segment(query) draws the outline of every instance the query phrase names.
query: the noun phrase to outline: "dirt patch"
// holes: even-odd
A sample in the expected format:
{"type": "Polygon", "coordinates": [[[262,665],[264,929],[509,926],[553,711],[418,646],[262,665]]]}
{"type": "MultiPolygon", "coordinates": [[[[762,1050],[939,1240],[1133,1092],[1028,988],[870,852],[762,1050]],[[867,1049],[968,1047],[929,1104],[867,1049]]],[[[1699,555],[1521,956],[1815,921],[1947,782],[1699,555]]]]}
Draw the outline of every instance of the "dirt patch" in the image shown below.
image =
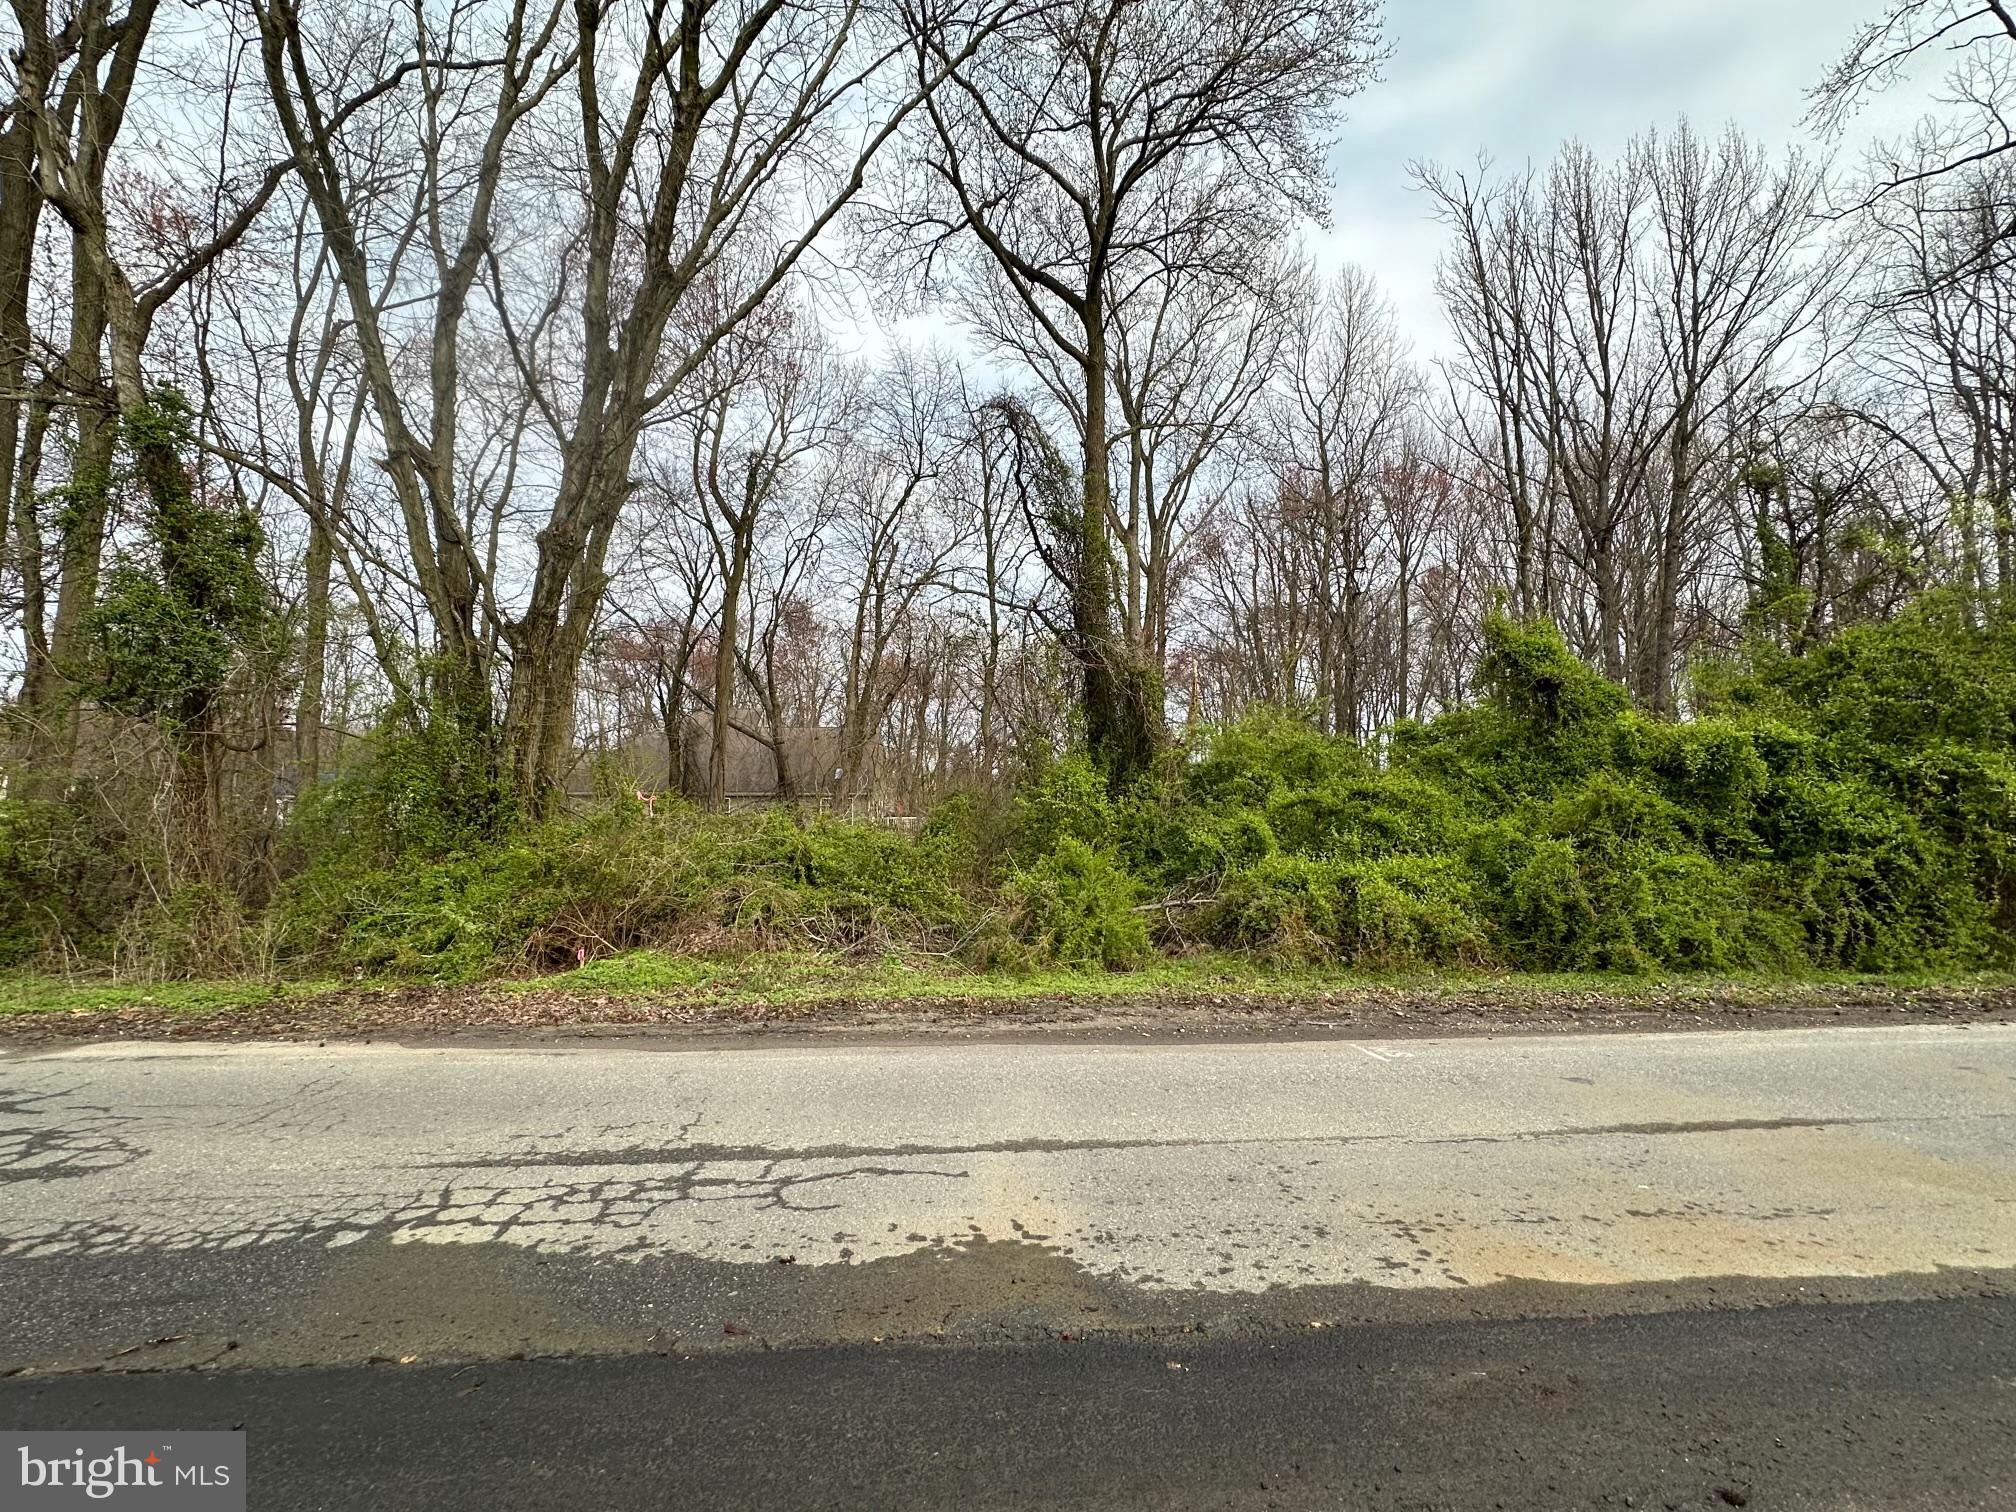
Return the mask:
{"type": "Polygon", "coordinates": [[[1819,985],[1570,992],[1513,987],[1451,989],[1369,988],[1296,994],[1160,992],[1140,997],[1054,997],[1007,1000],[954,995],[897,999],[845,995],[799,1002],[703,1002],[584,994],[557,989],[440,988],[356,989],[241,1006],[199,1015],[151,1005],[0,1017],[0,1040],[31,1043],[77,1039],[468,1039],[519,1042],[631,1036],[643,1045],[675,1047],[703,1040],[754,1036],[846,1034],[884,1040],[954,1037],[1125,1039],[1136,1038],[1365,1038],[1882,1025],[1916,1022],[1974,1024],[2016,1022],[2016,988],[1958,986],[1914,988],[1819,985]]]}

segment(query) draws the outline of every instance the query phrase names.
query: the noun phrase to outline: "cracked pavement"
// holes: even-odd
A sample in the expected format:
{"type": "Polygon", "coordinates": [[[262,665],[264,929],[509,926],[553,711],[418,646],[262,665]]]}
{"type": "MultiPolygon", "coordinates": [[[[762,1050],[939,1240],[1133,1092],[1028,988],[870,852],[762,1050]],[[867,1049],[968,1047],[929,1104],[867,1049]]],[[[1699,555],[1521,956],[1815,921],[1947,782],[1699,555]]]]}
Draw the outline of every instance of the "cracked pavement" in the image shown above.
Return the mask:
{"type": "Polygon", "coordinates": [[[2004,1294],[2016,1267],[2016,1027],[1899,1028],[1271,1044],[958,1044],[701,1048],[90,1044],[0,1056],[0,1308],[13,1322],[0,1351],[5,1370],[335,1364],[690,1351],[861,1341],[1267,1333],[1363,1321],[1626,1313],[1786,1300],[1894,1300],[2004,1294]]]}

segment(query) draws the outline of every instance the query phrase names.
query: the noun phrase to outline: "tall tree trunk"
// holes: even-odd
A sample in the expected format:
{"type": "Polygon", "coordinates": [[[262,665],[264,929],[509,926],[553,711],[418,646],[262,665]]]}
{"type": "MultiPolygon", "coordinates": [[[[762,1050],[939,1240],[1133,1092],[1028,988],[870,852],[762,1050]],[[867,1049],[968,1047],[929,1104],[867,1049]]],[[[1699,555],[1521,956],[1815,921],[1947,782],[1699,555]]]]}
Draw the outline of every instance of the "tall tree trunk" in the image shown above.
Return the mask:
{"type": "Polygon", "coordinates": [[[104,294],[80,248],[74,252],[71,335],[62,384],[75,401],[76,436],[61,519],[56,610],[50,632],[48,667],[29,695],[30,761],[54,778],[68,773],[74,751],[77,714],[70,678],[83,661],[85,625],[97,598],[118,427],[104,380],[101,349],[106,324],[104,294]]]}
{"type": "Polygon", "coordinates": [[[724,811],[728,802],[727,761],[737,663],[735,654],[739,638],[740,603],[749,560],[748,542],[738,530],[733,543],[733,554],[725,585],[716,661],[714,699],[711,730],[709,807],[716,812],[724,811]]]}
{"type": "Polygon", "coordinates": [[[1107,357],[1102,304],[1096,296],[1088,301],[1084,323],[1086,342],[1082,499],[1078,580],[1073,586],[1072,621],[1082,658],[1086,736],[1092,755],[1116,790],[1147,770],[1162,739],[1161,696],[1158,681],[1114,626],[1113,562],[1108,537],[1108,516],[1111,504],[1110,453],[1107,431],[1107,357]]]}
{"type": "Polygon", "coordinates": [[[1651,643],[1645,658],[1640,695],[1654,712],[1668,715],[1675,710],[1674,678],[1678,637],[1677,616],[1684,557],[1690,482],[1691,442],[1683,427],[1676,426],[1670,452],[1671,474],[1655,579],[1655,600],[1651,643]]]}
{"type": "Polygon", "coordinates": [[[311,522],[306,568],[302,640],[302,679],[295,715],[296,792],[305,797],[319,781],[325,716],[325,698],[333,548],[328,532],[320,522],[311,522]]]}
{"type": "Polygon", "coordinates": [[[1591,553],[1600,646],[1600,659],[1605,676],[1616,682],[1625,683],[1627,670],[1623,649],[1625,617],[1622,574],[1613,542],[1605,540],[1593,543],[1591,553]]]}
{"type": "Polygon", "coordinates": [[[29,308],[34,242],[43,202],[34,178],[33,122],[26,111],[17,110],[5,133],[0,133],[0,501],[12,501],[23,442],[27,365],[31,344],[29,308]]]}
{"type": "Polygon", "coordinates": [[[1400,560],[1396,590],[1396,622],[1395,715],[1402,719],[1414,717],[1416,706],[1411,694],[1413,671],[1411,640],[1412,621],[1411,604],[1414,565],[1411,555],[1400,560]]]}
{"type": "Polygon", "coordinates": [[[987,623],[982,661],[977,743],[982,782],[991,785],[995,777],[998,740],[999,679],[1003,632],[996,547],[990,522],[986,541],[987,623]]]}
{"type": "Polygon", "coordinates": [[[51,407],[46,384],[30,404],[11,501],[15,543],[15,562],[21,579],[24,674],[21,704],[31,717],[47,696],[46,685],[52,676],[48,638],[46,569],[39,509],[38,480],[51,407]]]}

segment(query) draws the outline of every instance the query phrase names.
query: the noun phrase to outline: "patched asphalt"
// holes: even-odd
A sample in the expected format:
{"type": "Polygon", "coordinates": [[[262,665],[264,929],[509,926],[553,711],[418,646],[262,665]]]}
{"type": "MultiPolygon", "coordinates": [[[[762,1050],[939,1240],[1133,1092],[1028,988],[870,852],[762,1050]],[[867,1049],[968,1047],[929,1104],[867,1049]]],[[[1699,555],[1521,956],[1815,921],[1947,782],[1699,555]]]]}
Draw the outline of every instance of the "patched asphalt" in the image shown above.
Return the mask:
{"type": "Polygon", "coordinates": [[[2016,1373],[2016,1028],[1913,1025],[1874,1029],[1311,1042],[691,1046],[86,1044],[0,1056],[0,1418],[22,1425],[251,1428],[258,1507],[666,1506],[2015,1507],[2009,1464],[2016,1373]]]}

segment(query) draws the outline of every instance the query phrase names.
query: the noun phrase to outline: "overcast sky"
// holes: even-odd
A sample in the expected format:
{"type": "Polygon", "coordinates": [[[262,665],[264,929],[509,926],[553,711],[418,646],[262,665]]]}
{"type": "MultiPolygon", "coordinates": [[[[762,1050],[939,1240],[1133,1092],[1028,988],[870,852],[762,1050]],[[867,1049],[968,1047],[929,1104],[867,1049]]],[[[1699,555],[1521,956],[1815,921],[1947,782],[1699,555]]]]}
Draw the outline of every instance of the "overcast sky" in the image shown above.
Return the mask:
{"type": "MultiPolygon", "coordinates": [[[[1370,268],[1387,292],[1420,350],[1432,354],[1444,337],[1432,290],[1433,264],[1444,239],[1406,173],[1412,159],[1467,165],[1484,148],[1501,164],[1543,163],[1571,136],[1607,153],[1650,125],[1669,125],[1684,113],[1706,134],[1730,122],[1769,145],[1818,145],[1800,124],[1806,94],[1862,24],[1880,11],[1880,0],[1386,0],[1386,29],[1395,50],[1382,81],[1353,102],[1332,158],[1336,187],[1333,226],[1313,239],[1325,265],[1349,259],[1370,268]]],[[[1923,93],[1902,92],[1867,115],[1863,129],[1893,128],[1925,108],[1923,93]]]]}
{"type": "MultiPolygon", "coordinates": [[[[1777,152],[1795,145],[1852,165],[1871,136],[1896,136],[1931,105],[1926,88],[1902,86],[1871,104],[1843,143],[1823,143],[1802,124],[1808,94],[1862,26],[1882,12],[1884,0],[1385,0],[1385,32],[1394,50],[1380,81],[1349,103],[1332,156],[1332,225],[1308,232],[1307,243],[1325,271],[1353,261],[1373,272],[1420,357],[1432,357],[1446,348],[1447,333],[1433,289],[1434,266],[1446,238],[1407,170],[1417,160],[1472,167],[1483,150],[1505,168],[1544,164],[1572,137],[1607,155],[1650,126],[1669,127],[1683,115],[1711,137],[1730,122],[1777,152]]],[[[890,337],[965,347],[956,320],[942,312],[882,324],[867,318],[856,327],[862,347],[872,350],[890,337]]]]}

